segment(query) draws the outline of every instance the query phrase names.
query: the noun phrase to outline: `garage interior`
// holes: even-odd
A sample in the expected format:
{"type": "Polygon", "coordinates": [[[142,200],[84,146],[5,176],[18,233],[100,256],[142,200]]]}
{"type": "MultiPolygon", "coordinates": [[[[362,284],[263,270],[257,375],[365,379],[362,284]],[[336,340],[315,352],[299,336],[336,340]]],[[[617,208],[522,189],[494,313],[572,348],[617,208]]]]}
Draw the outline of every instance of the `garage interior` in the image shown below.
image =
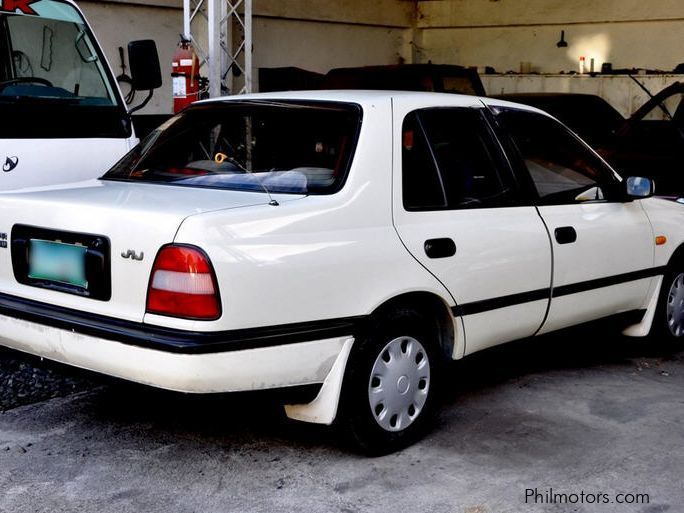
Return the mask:
{"type": "MultiPolygon", "coordinates": [[[[612,326],[600,326],[547,335],[489,350],[456,364],[437,431],[418,445],[382,458],[366,459],[346,450],[333,433],[320,426],[296,424],[282,416],[279,403],[255,409],[251,396],[186,396],[102,378],[0,348],[0,513],[20,511],[179,512],[357,512],[514,513],[555,512],[676,513],[684,510],[681,472],[684,465],[684,353],[682,347],[660,346],[618,335],[612,326]],[[546,499],[554,490],[568,494],[630,494],[633,502],[550,505],[546,499]]],[[[207,91],[207,96],[261,90],[260,70],[288,67],[323,74],[334,68],[410,64],[450,64],[476,69],[487,95],[522,93],[584,93],[600,96],[627,118],[659,91],[684,80],[684,54],[680,37],[684,30],[684,1],[668,0],[251,0],[251,57],[240,52],[237,65],[250,68],[251,84],[224,59],[220,68],[226,79],[224,87],[207,91]]],[[[173,108],[172,60],[184,29],[184,0],[78,0],[116,76],[131,70],[119,50],[135,39],[156,41],[164,82],[140,114],[169,115],[173,108]]],[[[203,62],[212,42],[207,18],[209,2],[237,9],[231,24],[233,50],[245,43],[245,1],[185,0],[195,16],[190,29],[203,62]]],[[[669,113],[655,108],[646,119],[665,120],[669,113]]],[[[209,64],[202,62],[201,76],[210,77],[209,64]]]]}
{"type": "MultiPolygon", "coordinates": [[[[679,52],[679,34],[684,23],[684,5],[676,1],[641,2],[637,0],[613,0],[602,2],[583,0],[527,0],[522,2],[507,0],[382,0],[367,2],[360,0],[315,2],[295,0],[253,0],[253,91],[259,91],[259,68],[294,67],[321,73],[333,68],[414,63],[453,64],[478,68],[488,94],[524,92],[571,92],[599,94],[626,117],[648,99],[648,94],[624,74],[600,73],[607,62],[613,70],[632,70],[648,90],[654,93],[681,78],[672,73],[684,58],[679,52]],[[581,56],[585,63],[585,74],[579,74],[581,56]],[[559,46],[562,31],[567,46],[559,46]],[[592,60],[596,76],[589,75],[592,60]]],[[[163,69],[168,68],[183,28],[183,6],[180,0],[128,0],[118,1],[80,2],[116,73],[120,72],[118,47],[125,47],[129,40],[151,38],[156,41],[163,69]]],[[[170,73],[165,73],[165,82],[143,113],[170,113],[172,89],[170,73]]],[[[200,15],[193,21],[193,34],[202,48],[207,48],[207,21],[200,15]]],[[[234,37],[236,46],[242,32],[235,22],[234,37]]],[[[244,12],[244,2],[237,9],[244,12]]]]}

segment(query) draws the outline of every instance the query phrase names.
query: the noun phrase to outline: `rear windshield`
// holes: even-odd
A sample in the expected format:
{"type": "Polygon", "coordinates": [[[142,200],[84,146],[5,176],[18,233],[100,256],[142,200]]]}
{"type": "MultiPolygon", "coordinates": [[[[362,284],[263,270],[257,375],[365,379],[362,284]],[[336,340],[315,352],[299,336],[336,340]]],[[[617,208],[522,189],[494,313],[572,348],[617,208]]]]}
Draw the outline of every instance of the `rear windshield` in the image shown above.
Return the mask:
{"type": "Polygon", "coordinates": [[[329,102],[270,102],[253,100],[227,103],[214,103],[195,106],[180,114],[152,133],[107,173],[102,179],[166,184],[184,186],[279,193],[310,194],[330,194],[340,189],[347,175],[360,127],[361,109],[358,105],[329,102]]]}

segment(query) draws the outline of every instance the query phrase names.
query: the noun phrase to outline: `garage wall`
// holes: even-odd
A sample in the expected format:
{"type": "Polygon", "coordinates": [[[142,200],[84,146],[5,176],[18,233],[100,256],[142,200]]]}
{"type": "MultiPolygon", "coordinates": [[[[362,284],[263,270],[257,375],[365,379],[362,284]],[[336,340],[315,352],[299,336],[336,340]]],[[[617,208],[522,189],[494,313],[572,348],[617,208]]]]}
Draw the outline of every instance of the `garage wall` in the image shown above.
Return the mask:
{"type": "Polygon", "coordinates": [[[418,25],[422,30],[421,52],[418,57],[423,61],[480,66],[493,66],[499,71],[520,71],[520,62],[529,62],[534,72],[554,73],[578,69],[578,57],[594,58],[597,72],[603,62],[611,62],[614,68],[629,68],[633,67],[670,70],[684,60],[681,37],[684,32],[684,2],[676,0],[423,0],[418,2],[418,25]],[[567,48],[556,48],[561,29],[566,31],[567,48]]]}
{"type": "MultiPolygon", "coordinates": [[[[592,94],[600,96],[606,100],[624,116],[628,117],[647,101],[649,97],[642,88],[626,75],[598,75],[594,77],[587,75],[575,75],[535,74],[529,75],[517,74],[482,75],[482,81],[486,91],[491,95],[517,93],[533,93],[541,91],[592,94]]],[[[674,83],[684,81],[684,75],[662,74],[636,75],[640,84],[653,93],[657,92],[674,83]]],[[[673,96],[665,103],[670,112],[675,112],[681,97],[673,96]]],[[[662,110],[655,108],[646,119],[655,119],[662,120],[667,119],[665,114],[662,110]]]]}
{"type": "MultiPolygon", "coordinates": [[[[323,73],[332,67],[398,63],[402,59],[410,59],[410,29],[415,19],[416,5],[412,0],[347,0],[343,2],[336,0],[254,0],[254,67],[255,91],[258,87],[258,67],[296,66],[323,73]]],[[[182,0],[107,0],[79,2],[103,48],[117,76],[120,72],[118,46],[126,47],[129,40],[151,38],[155,40],[159,51],[164,81],[162,88],[156,91],[153,100],[141,113],[168,113],[172,107],[172,93],[170,73],[170,63],[182,29],[182,0]]],[[[198,31],[200,43],[205,37],[205,33],[198,31]]]]}
{"type": "MultiPolygon", "coordinates": [[[[172,89],[170,73],[170,63],[182,29],[183,19],[182,10],[175,7],[163,6],[161,1],[156,5],[126,4],[117,2],[97,1],[83,1],[78,3],[86,16],[111,65],[115,76],[121,74],[120,59],[118,49],[121,45],[126,50],[129,41],[140,39],[154,39],[158,48],[164,84],[160,89],[156,90],[152,101],[140,113],[146,114],[161,113],[170,113],[172,108],[172,89]]],[[[135,104],[144,99],[145,93],[137,93],[135,104]]],[[[128,66],[128,57],[126,52],[126,63],[128,66]]],[[[179,2],[166,2],[175,4],[179,2]]],[[[130,75],[128,67],[126,72],[130,75]]]]}
{"type": "MultiPolygon", "coordinates": [[[[333,67],[405,62],[433,62],[480,66],[490,65],[501,71],[519,71],[521,62],[530,62],[531,71],[545,73],[576,70],[579,55],[594,59],[597,71],[608,60],[615,68],[640,67],[670,70],[684,59],[680,41],[684,28],[684,2],[679,0],[449,0],[345,0],[254,0],[254,86],[258,88],[258,67],[296,66],[322,73],[333,67]],[[561,29],[566,31],[567,48],[556,48],[561,29]]],[[[116,74],[120,73],[118,49],[132,39],[153,38],[158,44],[165,84],[143,113],[170,113],[172,102],[169,66],[182,26],[182,0],[86,0],[80,3],[103,46],[116,74]]],[[[626,106],[635,102],[631,95],[619,99],[626,106]]],[[[504,84],[499,82],[491,85],[498,91],[504,84]]]]}
{"type": "MultiPolygon", "coordinates": [[[[396,28],[369,26],[356,26],[344,23],[327,23],[256,17],[254,21],[254,68],[265,67],[293,66],[324,73],[333,67],[356,66],[376,64],[396,64],[403,58],[404,30],[396,28]]],[[[258,90],[258,78],[255,73],[255,90],[258,90]]]]}
{"type": "Polygon", "coordinates": [[[259,89],[257,69],[264,67],[275,67],[292,66],[322,73],[335,67],[377,64],[394,64],[406,59],[411,50],[406,36],[416,17],[416,2],[409,0],[344,0],[254,0],[253,37],[254,91],[259,89]]]}

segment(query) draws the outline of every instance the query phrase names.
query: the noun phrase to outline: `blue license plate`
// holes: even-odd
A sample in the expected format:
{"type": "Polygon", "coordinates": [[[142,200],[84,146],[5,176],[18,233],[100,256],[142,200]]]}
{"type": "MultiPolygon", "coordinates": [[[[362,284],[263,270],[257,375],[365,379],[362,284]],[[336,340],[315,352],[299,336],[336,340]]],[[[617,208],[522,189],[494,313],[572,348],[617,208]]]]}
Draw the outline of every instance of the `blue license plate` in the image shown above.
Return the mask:
{"type": "Polygon", "coordinates": [[[86,247],[58,242],[32,239],[30,243],[29,256],[29,268],[28,277],[32,279],[43,280],[80,287],[87,290],[88,285],[85,269],[85,263],[86,247]]]}

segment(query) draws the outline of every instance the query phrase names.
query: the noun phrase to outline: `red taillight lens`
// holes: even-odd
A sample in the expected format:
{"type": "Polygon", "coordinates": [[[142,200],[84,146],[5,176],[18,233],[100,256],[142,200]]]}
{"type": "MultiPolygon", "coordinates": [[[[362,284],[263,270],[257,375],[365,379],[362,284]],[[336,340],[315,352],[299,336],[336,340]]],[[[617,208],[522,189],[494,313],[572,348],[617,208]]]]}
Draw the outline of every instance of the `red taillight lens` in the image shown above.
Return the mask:
{"type": "Polygon", "coordinates": [[[152,271],[148,292],[147,303],[147,312],[157,314],[191,319],[210,320],[217,319],[220,315],[220,303],[216,279],[210,262],[206,254],[198,248],[190,246],[176,245],[162,247],[157,256],[152,271]]]}

